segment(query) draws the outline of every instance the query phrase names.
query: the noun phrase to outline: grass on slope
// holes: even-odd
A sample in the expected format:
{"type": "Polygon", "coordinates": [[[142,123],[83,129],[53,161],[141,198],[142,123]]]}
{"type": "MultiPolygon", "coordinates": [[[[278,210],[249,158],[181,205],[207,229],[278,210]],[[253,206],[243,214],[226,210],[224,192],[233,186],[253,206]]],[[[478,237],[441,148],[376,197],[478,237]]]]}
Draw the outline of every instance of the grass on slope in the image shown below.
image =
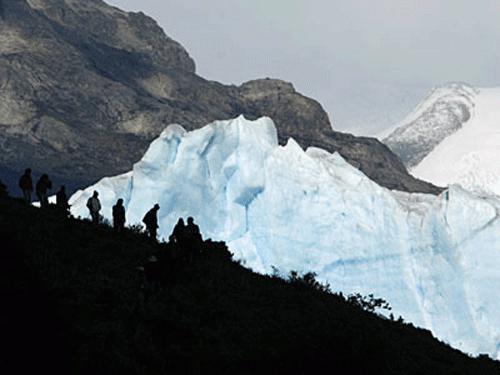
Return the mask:
{"type": "Polygon", "coordinates": [[[51,211],[32,208],[12,199],[0,199],[1,272],[0,277],[1,300],[0,325],[4,350],[0,351],[0,373],[89,374],[192,374],[212,372],[220,374],[306,374],[318,372],[336,374],[500,374],[500,364],[484,357],[473,359],[439,342],[427,331],[378,317],[331,293],[310,279],[298,277],[287,281],[274,277],[255,274],[231,260],[231,255],[223,243],[205,242],[202,253],[191,262],[185,257],[184,250],[168,244],[153,244],[135,230],[118,237],[106,226],[95,227],[88,222],[64,218],[51,211]],[[149,274],[157,276],[154,283],[144,281],[143,273],[136,269],[153,254],[161,261],[151,266],[149,274]]]}

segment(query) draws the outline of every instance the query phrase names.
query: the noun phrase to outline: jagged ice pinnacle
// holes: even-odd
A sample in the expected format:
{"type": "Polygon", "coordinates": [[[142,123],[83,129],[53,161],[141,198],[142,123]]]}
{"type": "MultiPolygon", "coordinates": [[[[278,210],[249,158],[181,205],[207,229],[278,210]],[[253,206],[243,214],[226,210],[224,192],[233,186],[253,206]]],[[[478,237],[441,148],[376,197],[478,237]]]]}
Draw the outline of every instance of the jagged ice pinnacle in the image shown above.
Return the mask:
{"type": "Polygon", "coordinates": [[[87,216],[86,201],[95,189],[99,191],[105,217],[111,220],[111,208],[118,198],[124,198],[128,223],[139,223],[147,210],[158,202],[161,207],[159,218],[161,236],[167,238],[179,217],[194,216],[205,237],[226,241],[237,258],[256,271],[270,273],[273,265],[283,272],[293,270],[317,272],[320,280],[329,282],[335,291],[372,293],[385,299],[393,306],[394,313],[419,326],[430,329],[439,338],[462,350],[473,353],[488,353],[494,357],[500,357],[500,224],[500,201],[495,198],[481,198],[454,185],[441,196],[395,192],[381,187],[344,161],[341,156],[316,148],[303,149],[291,138],[286,146],[278,146],[276,127],[268,117],[252,122],[240,117],[233,120],[215,122],[198,130],[187,132],[179,125],[171,125],[152,143],[144,156],[129,173],[105,179],[71,197],[72,213],[77,216],[87,216]]]}

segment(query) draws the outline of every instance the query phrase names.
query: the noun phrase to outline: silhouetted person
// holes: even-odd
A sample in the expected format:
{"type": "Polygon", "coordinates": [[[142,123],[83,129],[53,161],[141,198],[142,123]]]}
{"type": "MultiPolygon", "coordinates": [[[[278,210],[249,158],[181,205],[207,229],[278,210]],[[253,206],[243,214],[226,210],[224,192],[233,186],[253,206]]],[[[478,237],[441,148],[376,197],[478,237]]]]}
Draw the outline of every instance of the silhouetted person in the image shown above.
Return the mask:
{"type": "Polygon", "coordinates": [[[179,218],[179,219],[173,230],[172,234],[169,238],[169,240],[178,244],[182,242],[185,236],[185,224],[183,218],[179,218]]]}
{"type": "Polygon", "coordinates": [[[202,242],[202,237],[200,231],[199,226],[194,223],[194,219],[190,216],[187,220],[187,225],[184,230],[185,236],[185,237],[191,241],[196,242],[202,242]]]}
{"type": "Polygon", "coordinates": [[[56,206],[59,212],[64,215],[67,216],[69,215],[69,210],[70,206],[68,202],[68,199],[64,185],[62,185],[56,195],[56,206]]]}
{"type": "Polygon", "coordinates": [[[94,191],[93,196],[89,198],[86,205],[89,210],[92,221],[94,224],[98,224],[100,220],[100,216],[101,204],[99,198],[98,200],[98,195],[99,195],[97,191],[94,191]]]}
{"type": "Polygon", "coordinates": [[[194,223],[194,219],[190,216],[187,220],[187,224],[184,230],[184,237],[181,242],[181,246],[188,254],[190,261],[192,261],[195,256],[199,255],[202,242],[203,242],[199,227],[194,223]]]}
{"type": "Polygon", "coordinates": [[[143,219],[143,223],[145,224],[147,231],[151,239],[156,240],[157,236],[158,223],[157,214],[160,208],[159,204],[155,204],[155,206],[147,212],[143,219]]]}
{"type": "Polygon", "coordinates": [[[36,193],[39,200],[42,208],[45,208],[49,206],[48,197],[48,190],[52,188],[52,183],[49,178],[47,174],[43,174],[38,181],[36,185],[36,193]]]}
{"type": "Polygon", "coordinates": [[[19,182],[19,186],[22,191],[23,195],[23,199],[29,204],[31,204],[32,198],[33,188],[33,184],[31,174],[31,169],[28,168],[20,178],[19,182]]]}
{"type": "Polygon", "coordinates": [[[118,233],[122,233],[124,230],[124,228],[126,220],[125,213],[125,209],[123,205],[123,199],[118,199],[116,203],[112,208],[113,222],[113,227],[115,232],[118,233]]]}

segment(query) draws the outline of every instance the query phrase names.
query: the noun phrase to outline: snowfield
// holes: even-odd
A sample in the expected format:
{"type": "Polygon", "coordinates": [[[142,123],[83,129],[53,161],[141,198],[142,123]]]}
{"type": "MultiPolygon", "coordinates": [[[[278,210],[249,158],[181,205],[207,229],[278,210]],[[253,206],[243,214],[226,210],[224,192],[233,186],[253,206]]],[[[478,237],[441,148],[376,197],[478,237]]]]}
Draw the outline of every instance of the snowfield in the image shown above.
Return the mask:
{"type": "Polygon", "coordinates": [[[415,176],[442,186],[452,183],[457,183],[470,190],[491,194],[500,195],[500,88],[493,89],[480,89],[475,99],[476,109],[472,118],[458,131],[445,139],[415,167],[410,172],[415,176]]]}
{"type": "Polygon", "coordinates": [[[179,217],[193,216],[206,237],[227,241],[236,257],[258,272],[271,272],[273,265],[284,273],[292,270],[317,272],[320,280],[330,283],[333,290],[351,293],[374,294],[387,300],[393,308],[396,316],[401,315],[416,325],[430,329],[439,338],[469,353],[486,353],[500,358],[500,216],[500,199],[475,195],[455,185],[440,196],[394,192],[379,186],[337,155],[314,147],[304,152],[292,138],[284,147],[278,145],[276,129],[269,117],[252,122],[240,117],[229,121],[215,122],[201,129],[189,132],[177,125],[171,125],[153,142],[141,161],[128,174],[104,179],[85,190],[77,192],[70,200],[73,215],[87,217],[86,201],[95,189],[99,191],[105,217],[111,220],[111,208],[118,198],[124,198],[128,223],[139,223],[148,209],[159,202],[160,236],[167,238],[179,217]]]}
{"type": "Polygon", "coordinates": [[[459,184],[467,189],[481,194],[500,195],[500,88],[486,88],[476,89],[463,84],[451,84],[437,89],[405,120],[388,136],[384,140],[402,159],[415,177],[431,182],[439,186],[446,186],[452,184],[459,184]]]}

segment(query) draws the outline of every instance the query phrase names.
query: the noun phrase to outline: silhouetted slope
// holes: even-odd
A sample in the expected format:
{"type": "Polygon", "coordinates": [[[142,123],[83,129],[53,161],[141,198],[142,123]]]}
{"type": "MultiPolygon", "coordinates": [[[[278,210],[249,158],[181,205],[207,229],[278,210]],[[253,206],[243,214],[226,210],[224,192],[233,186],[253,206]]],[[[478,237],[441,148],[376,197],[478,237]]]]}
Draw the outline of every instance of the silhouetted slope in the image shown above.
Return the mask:
{"type": "Polygon", "coordinates": [[[485,358],[473,359],[435,340],[428,331],[380,318],[348,303],[340,296],[333,295],[302,279],[287,282],[275,277],[257,275],[230,260],[230,254],[222,243],[204,242],[204,252],[191,263],[171,245],[152,245],[143,235],[129,231],[122,237],[116,237],[109,228],[102,226],[97,228],[87,222],[60,218],[52,212],[27,207],[15,200],[0,200],[1,271],[2,305],[0,311],[4,344],[9,350],[1,352],[1,373],[25,373],[32,367],[39,373],[92,374],[123,374],[206,373],[212,370],[216,373],[247,374],[265,373],[307,374],[316,371],[346,374],[499,374],[500,364],[485,358]],[[160,259],[158,273],[159,285],[143,284],[142,275],[137,269],[153,253],[160,259]]]}

